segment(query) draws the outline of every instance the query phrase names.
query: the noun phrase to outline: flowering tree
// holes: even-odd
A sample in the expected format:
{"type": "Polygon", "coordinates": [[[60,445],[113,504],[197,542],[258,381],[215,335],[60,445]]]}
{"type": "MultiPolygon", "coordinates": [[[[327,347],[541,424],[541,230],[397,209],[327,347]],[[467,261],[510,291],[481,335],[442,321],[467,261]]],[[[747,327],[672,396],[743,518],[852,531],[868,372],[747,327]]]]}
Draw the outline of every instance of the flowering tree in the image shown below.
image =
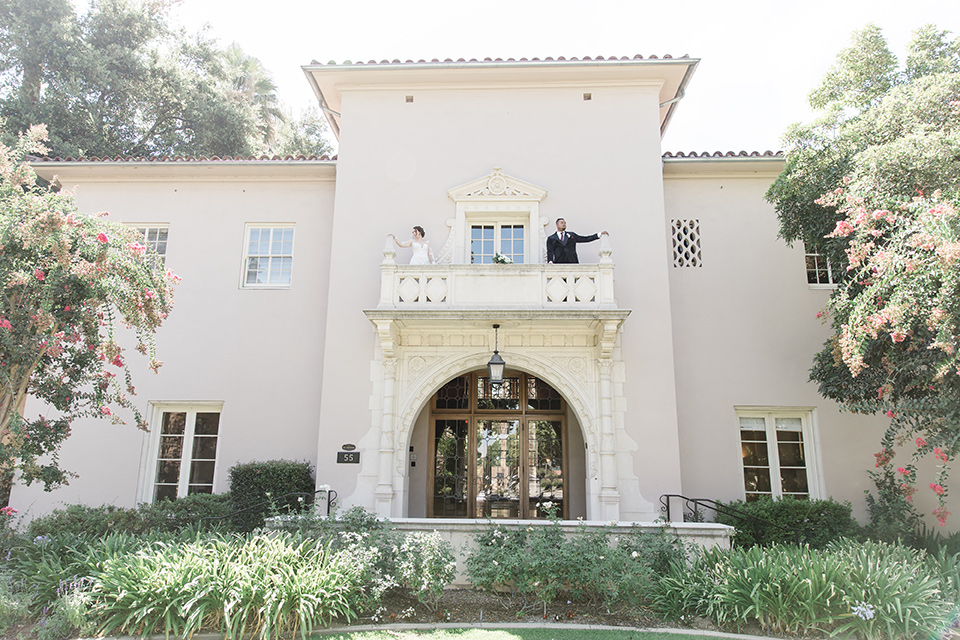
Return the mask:
{"type": "Polygon", "coordinates": [[[856,33],[851,47],[843,52],[821,87],[811,94],[811,104],[823,113],[812,125],[798,125],[789,130],[786,168],[767,194],[780,216],[781,234],[788,242],[801,241],[827,256],[843,277],[822,316],[831,324],[833,334],[815,360],[810,375],[825,396],[856,412],[884,413],[892,420],[874,464],[880,471],[873,473],[881,495],[868,501],[872,508],[887,500],[886,509],[914,522],[910,500],[924,483],[939,501],[933,513],[942,525],[949,514],[944,503],[949,462],[960,452],[960,145],[960,45],[930,25],[916,32],[904,67],[900,69],[875,26],[856,33]],[[918,480],[918,462],[925,457],[938,465],[935,477],[918,480]],[[894,463],[896,452],[907,451],[909,462],[894,463]]]}
{"type": "Polygon", "coordinates": [[[147,251],[137,230],[77,211],[71,196],[37,184],[35,174],[25,160],[27,153],[45,153],[46,128],[38,126],[21,135],[15,148],[0,146],[0,399],[0,470],[8,485],[15,472],[25,484],[42,481],[47,491],[65,482],[71,474],[59,467],[57,451],[70,432],[71,422],[80,417],[105,417],[122,424],[118,410],[130,410],[139,427],[146,428],[142,417],[131,402],[134,388],[117,331],[118,323],[133,330],[137,350],[150,358],[149,367],[156,372],[162,363],[155,358],[153,335],[173,306],[172,287],[179,279],[147,251]],[[40,401],[39,415],[25,414],[28,395],[40,401]]]}

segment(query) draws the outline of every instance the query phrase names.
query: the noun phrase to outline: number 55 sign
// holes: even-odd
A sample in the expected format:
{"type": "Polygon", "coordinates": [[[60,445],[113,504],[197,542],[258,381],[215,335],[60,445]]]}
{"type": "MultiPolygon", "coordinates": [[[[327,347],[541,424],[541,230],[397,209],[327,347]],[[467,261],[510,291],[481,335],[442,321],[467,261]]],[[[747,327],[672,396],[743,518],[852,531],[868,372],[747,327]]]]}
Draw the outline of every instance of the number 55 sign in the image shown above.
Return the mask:
{"type": "Polygon", "coordinates": [[[359,464],[360,460],[360,451],[341,451],[337,453],[337,464],[359,464]]]}

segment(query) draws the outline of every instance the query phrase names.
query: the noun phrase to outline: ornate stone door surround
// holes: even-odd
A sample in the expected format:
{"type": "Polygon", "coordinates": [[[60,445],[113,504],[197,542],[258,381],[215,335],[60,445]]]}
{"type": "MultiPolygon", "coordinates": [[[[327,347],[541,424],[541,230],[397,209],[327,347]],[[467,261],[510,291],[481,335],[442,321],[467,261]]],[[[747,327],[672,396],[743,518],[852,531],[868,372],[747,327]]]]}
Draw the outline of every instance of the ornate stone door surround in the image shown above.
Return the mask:
{"type": "Polygon", "coordinates": [[[376,512],[383,517],[406,517],[409,473],[407,451],[414,423],[430,398],[445,382],[463,373],[484,367],[493,352],[493,322],[500,324],[499,351],[510,367],[539,376],[561,393],[579,422],[586,447],[587,517],[591,520],[619,520],[620,508],[619,484],[625,471],[618,468],[616,443],[623,434],[626,399],[623,394],[624,367],[617,344],[622,325],[630,310],[607,310],[458,311],[370,310],[364,312],[376,328],[377,342],[373,364],[373,391],[371,399],[371,429],[378,433],[376,512]]]}

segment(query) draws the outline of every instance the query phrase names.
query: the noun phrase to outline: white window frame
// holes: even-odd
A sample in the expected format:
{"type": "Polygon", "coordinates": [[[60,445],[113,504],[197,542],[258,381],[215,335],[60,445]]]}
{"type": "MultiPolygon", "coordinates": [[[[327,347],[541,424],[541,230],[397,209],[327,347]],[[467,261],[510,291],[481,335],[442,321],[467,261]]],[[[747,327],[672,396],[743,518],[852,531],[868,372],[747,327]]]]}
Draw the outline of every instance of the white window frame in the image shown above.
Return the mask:
{"type": "Polygon", "coordinates": [[[124,223],[129,227],[134,229],[143,235],[144,239],[143,241],[144,245],[153,250],[159,257],[161,266],[166,265],[166,250],[169,243],[169,235],[170,227],[169,223],[149,222],[136,222],[132,223],[124,223]],[[164,250],[161,254],[157,249],[158,240],[155,242],[148,241],[147,236],[149,231],[154,229],[158,231],[167,230],[167,240],[164,241],[164,250]]]}
{"type": "Polygon", "coordinates": [[[479,213],[467,214],[465,222],[466,226],[466,232],[465,263],[480,264],[482,263],[472,263],[472,231],[474,226],[494,226],[494,253],[501,253],[501,229],[505,226],[523,227],[523,263],[529,263],[530,228],[529,212],[506,212],[493,214],[488,212],[479,213]]]}
{"type": "Polygon", "coordinates": [[[214,491],[222,471],[220,461],[223,432],[223,401],[195,401],[187,402],[165,401],[152,401],[148,403],[147,418],[149,432],[144,435],[141,453],[140,473],[138,478],[137,499],[138,503],[153,503],[154,499],[163,415],[167,413],[183,412],[188,414],[184,435],[184,445],[181,455],[180,476],[177,497],[187,496],[195,421],[190,421],[190,415],[198,413],[219,413],[221,417],[217,438],[216,455],[214,459],[214,491]]]}
{"type": "Polygon", "coordinates": [[[736,444],[740,452],[739,473],[742,500],[746,498],[747,492],[742,455],[740,417],[760,417],[765,419],[765,429],[771,484],[771,494],[774,499],[779,499],[784,495],[780,478],[779,452],[776,447],[776,435],[775,418],[799,418],[801,422],[801,430],[806,468],[809,500],[824,499],[824,483],[822,470],[819,434],[816,408],[810,407],[736,406],[735,410],[736,444]]]}
{"type": "Polygon", "coordinates": [[[804,265],[804,271],[809,289],[832,290],[838,288],[838,282],[836,281],[832,264],[826,255],[818,252],[816,250],[812,251],[805,244],[804,265]],[[810,271],[807,267],[807,259],[812,257],[816,261],[822,260],[826,265],[828,277],[828,282],[824,283],[813,283],[809,282],[809,275],[810,271]]]}
{"type": "Polygon", "coordinates": [[[240,289],[288,289],[292,287],[293,281],[293,261],[295,254],[296,236],[294,223],[264,222],[247,222],[244,227],[242,258],[240,276],[240,289]],[[291,261],[290,278],[289,283],[247,283],[246,277],[247,273],[248,259],[252,257],[287,257],[287,253],[279,255],[268,254],[264,256],[255,255],[251,256],[249,252],[251,230],[256,229],[263,229],[266,228],[271,229],[271,235],[275,229],[290,229],[294,230],[293,238],[289,255],[291,261]]]}

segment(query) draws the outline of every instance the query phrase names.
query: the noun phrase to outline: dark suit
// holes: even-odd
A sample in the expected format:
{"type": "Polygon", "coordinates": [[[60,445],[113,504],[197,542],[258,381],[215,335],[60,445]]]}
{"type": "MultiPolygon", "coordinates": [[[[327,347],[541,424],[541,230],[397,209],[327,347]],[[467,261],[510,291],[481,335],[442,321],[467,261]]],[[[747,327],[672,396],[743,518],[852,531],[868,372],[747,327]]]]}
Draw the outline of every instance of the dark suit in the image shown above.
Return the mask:
{"type": "Polygon", "coordinates": [[[576,246],[579,243],[591,242],[598,239],[600,235],[596,234],[585,236],[581,236],[572,232],[564,231],[564,238],[562,242],[556,232],[551,235],[547,238],[547,261],[554,263],[579,263],[576,246]]]}

